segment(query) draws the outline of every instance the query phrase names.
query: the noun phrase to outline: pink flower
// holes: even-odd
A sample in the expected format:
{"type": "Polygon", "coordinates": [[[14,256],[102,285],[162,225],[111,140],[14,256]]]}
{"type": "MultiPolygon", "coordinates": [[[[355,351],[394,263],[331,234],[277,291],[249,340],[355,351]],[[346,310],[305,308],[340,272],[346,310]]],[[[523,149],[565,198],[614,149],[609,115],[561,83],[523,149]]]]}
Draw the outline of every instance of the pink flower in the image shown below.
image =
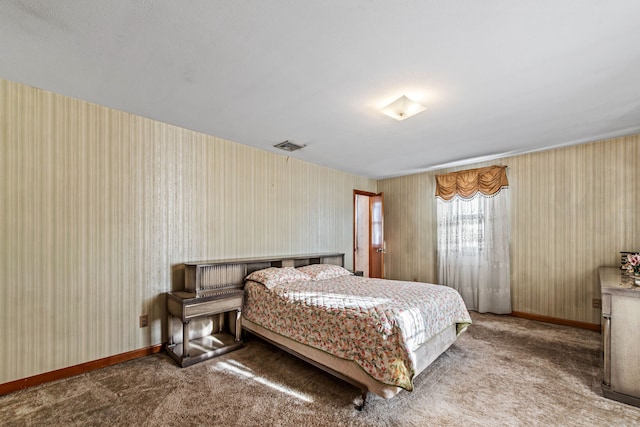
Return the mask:
{"type": "Polygon", "coordinates": [[[627,256],[626,268],[628,272],[632,273],[635,275],[640,275],[640,254],[636,253],[637,254],[631,254],[627,256]]]}
{"type": "Polygon", "coordinates": [[[627,263],[632,266],[639,266],[640,264],[640,254],[636,253],[637,254],[628,255],[627,258],[627,263]]]}

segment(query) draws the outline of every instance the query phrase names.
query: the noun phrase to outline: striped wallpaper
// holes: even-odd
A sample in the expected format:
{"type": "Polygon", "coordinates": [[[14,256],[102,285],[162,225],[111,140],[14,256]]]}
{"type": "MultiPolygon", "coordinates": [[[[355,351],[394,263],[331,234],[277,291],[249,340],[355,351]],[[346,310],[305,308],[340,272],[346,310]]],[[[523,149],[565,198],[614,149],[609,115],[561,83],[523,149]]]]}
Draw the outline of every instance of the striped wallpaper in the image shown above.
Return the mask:
{"type": "MultiPolygon", "coordinates": [[[[603,141],[517,156],[461,167],[456,170],[499,164],[506,165],[511,195],[511,276],[513,311],[561,319],[596,324],[600,323],[600,310],[592,308],[592,299],[599,298],[597,267],[603,265],[619,265],[620,251],[640,250],[640,135],[636,135],[603,141]]],[[[453,170],[443,170],[378,181],[378,191],[385,192],[385,212],[387,248],[385,268],[388,278],[437,282],[436,256],[435,175],[453,170]]]]}
{"type": "Polygon", "coordinates": [[[0,348],[0,384],[10,381],[161,343],[165,292],[182,287],[178,266],[184,261],[322,252],[344,252],[350,268],[353,230],[353,190],[376,191],[376,181],[319,166],[0,79],[0,298],[0,320],[3,344],[0,348]],[[138,317],[148,313],[150,327],[138,328],[138,317]]]}

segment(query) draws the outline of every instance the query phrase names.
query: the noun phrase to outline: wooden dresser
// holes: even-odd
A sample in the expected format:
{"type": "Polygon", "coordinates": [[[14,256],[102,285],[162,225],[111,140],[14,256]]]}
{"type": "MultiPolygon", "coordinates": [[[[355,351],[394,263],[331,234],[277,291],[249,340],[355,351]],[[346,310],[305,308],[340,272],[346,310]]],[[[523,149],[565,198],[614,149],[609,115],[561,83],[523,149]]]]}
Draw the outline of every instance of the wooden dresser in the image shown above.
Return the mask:
{"type": "Polygon", "coordinates": [[[640,287],[635,285],[634,278],[628,276],[618,267],[600,267],[599,272],[602,300],[602,322],[604,365],[604,374],[602,388],[604,396],[624,403],[640,407],[640,287]]]}

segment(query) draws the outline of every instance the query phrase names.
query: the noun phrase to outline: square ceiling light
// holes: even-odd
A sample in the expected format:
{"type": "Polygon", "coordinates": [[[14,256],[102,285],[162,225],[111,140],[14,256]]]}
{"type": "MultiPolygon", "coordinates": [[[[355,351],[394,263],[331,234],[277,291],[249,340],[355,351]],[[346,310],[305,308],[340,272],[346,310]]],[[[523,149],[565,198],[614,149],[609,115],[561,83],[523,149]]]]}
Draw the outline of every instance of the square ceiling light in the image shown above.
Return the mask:
{"type": "Polygon", "coordinates": [[[413,101],[404,95],[403,95],[386,106],[382,108],[381,112],[386,115],[400,121],[413,116],[425,110],[425,107],[418,103],[413,101]]]}

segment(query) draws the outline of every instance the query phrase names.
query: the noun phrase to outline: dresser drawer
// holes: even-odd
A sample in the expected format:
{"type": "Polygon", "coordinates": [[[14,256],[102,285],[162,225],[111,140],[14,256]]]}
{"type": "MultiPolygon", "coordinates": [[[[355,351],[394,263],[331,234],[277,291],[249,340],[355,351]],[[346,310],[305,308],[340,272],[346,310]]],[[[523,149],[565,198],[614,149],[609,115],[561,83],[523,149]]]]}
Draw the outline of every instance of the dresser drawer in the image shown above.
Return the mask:
{"type": "Polygon", "coordinates": [[[242,308],[243,300],[243,296],[234,296],[234,297],[204,302],[200,303],[186,304],[184,308],[184,318],[187,319],[209,314],[213,314],[236,310],[242,308]]]}

